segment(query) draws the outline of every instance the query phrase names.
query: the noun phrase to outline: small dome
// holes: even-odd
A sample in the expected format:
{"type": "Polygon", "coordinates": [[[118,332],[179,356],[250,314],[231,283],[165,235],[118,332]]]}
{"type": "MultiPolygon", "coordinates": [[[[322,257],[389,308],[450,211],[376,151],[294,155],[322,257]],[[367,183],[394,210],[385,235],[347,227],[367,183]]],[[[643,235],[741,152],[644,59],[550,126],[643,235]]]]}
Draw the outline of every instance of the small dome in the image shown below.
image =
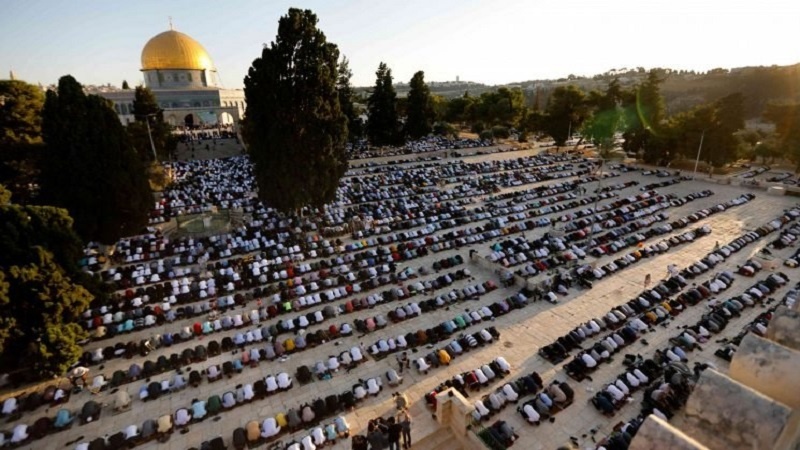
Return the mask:
{"type": "Polygon", "coordinates": [[[213,63],[209,55],[202,45],[188,35],[174,30],[170,30],[159,34],[150,39],[143,48],[141,56],[142,70],[172,69],[187,70],[215,70],[213,63]]]}

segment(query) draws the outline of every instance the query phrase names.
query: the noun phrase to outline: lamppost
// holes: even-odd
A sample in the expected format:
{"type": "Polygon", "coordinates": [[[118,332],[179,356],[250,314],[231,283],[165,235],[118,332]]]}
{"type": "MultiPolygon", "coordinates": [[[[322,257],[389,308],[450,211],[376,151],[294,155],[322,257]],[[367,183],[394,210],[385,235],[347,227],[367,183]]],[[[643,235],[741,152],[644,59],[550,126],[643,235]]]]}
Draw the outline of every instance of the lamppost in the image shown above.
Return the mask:
{"type": "Polygon", "coordinates": [[[695,163],[692,180],[693,179],[694,180],[695,179],[701,153],[704,138],[705,130],[706,132],[705,128],[702,132],[695,163]]]}
{"type": "Polygon", "coordinates": [[[151,129],[151,128],[149,124],[150,118],[151,117],[157,116],[156,112],[145,116],[145,119],[149,138],[151,149],[153,154],[154,160],[157,164],[158,160],[152,136],[151,129]]]}

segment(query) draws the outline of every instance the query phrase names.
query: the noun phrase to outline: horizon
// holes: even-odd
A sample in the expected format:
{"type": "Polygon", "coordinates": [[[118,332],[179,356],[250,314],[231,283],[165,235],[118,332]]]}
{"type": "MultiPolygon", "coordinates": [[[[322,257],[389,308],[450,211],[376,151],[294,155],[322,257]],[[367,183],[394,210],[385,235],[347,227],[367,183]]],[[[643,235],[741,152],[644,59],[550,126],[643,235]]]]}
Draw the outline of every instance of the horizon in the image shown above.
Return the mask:
{"type": "MultiPolygon", "coordinates": [[[[765,3],[680,0],[649,5],[647,10],[631,0],[612,0],[601,5],[587,0],[527,2],[516,0],[494,3],[477,0],[442,0],[429,5],[419,0],[404,3],[402,8],[360,0],[351,0],[335,6],[319,1],[308,1],[298,7],[316,12],[321,29],[350,61],[353,86],[362,88],[374,85],[374,71],[382,60],[391,68],[395,83],[407,83],[415,71],[424,70],[428,83],[460,80],[494,86],[526,81],[595,76],[616,68],[665,68],[701,72],[719,68],[786,66],[800,63],[800,50],[788,46],[800,40],[800,4],[782,0],[769,0],[765,3]],[[538,46],[537,36],[546,36],[547,46],[538,46]],[[598,39],[597,34],[608,34],[608,39],[598,39]]],[[[279,17],[285,15],[291,3],[266,4],[245,0],[225,9],[211,3],[178,1],[166,5],[150,0],[128,5],[78,3],[65,10],[52,0],[39,0],[9,5],[0,21],[0,59],[5,77],[12,69],[17,79],[48,85],[57,83],[59,77],[69,74],[85,85],[120,87],[124,79],[133,87],[141,83],[140,52],[148,39],[168,29],[169,15],[177,29],[199,41],[209,53],[226,88],[239,90],[252,60],[259,56],[262,44],[274,41],[279,17]]]]}

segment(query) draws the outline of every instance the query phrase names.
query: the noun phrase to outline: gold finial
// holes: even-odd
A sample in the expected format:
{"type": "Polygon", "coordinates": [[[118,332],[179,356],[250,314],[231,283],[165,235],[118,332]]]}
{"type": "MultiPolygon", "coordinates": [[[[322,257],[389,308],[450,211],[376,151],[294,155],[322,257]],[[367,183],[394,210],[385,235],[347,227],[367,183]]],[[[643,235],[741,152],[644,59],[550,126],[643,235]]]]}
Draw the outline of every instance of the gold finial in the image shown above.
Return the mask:
{"type": "Polygon", "coordinates": [[[174,28],[172,20],[172,16],[168,16],[169,26],[170,30],[174,30],[174,28]]]}

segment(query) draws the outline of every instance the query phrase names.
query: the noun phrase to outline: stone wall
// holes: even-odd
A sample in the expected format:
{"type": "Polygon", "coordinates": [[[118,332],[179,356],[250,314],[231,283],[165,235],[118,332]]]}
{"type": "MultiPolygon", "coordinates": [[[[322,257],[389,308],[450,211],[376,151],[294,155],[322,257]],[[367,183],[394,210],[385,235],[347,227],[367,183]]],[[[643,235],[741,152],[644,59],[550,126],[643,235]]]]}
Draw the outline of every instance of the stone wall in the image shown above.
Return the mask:
{"type": "Polygon", "coordinates": [[[685,433],[698,439],[711,450],[736,450],[773,449],[792,413],[790,408],[756,391],[713,370],[709,369],[703,372],[693,393],[688,399],[682,420],[674,421],[675,426],[685,433]]]}
{"type": "Polygon", "coordinates": [[[800,407],[800,385],[798,385],[798,374],[800,374],[800,352],[750,333],[742,341],[731,363],[729,376],[735,380],[746,385],[792,408],[800,407]]]}
{"type": "Polygon", "coordinates": [[[707,450],[708,448],[698,442],[674,427],[667,422],[654,415],[650,415],[641,426],[636,434],[636,438],[631,443],[629,450],[707,450]]]}
{"type": "Polygon", "coordinates": [[[780,306],[775,312],[767,330],[767,338],[777,343],[795,350],[800,350],[800,333],[797,331],[800,330],[800,311],[796,310],[792,310],[784,306],[780,306]]]}
{"type": "Polygon", "coordinates": [[[475,434],[471,431],[472,421],[472,412],[474,408],[459,392],[452,388],[438,394],[437,398],[436,419],[440,426],[449,429],[452,434],[459,442],[462,448],[466,450],[486,450],[485,446],[475,434]]]}

